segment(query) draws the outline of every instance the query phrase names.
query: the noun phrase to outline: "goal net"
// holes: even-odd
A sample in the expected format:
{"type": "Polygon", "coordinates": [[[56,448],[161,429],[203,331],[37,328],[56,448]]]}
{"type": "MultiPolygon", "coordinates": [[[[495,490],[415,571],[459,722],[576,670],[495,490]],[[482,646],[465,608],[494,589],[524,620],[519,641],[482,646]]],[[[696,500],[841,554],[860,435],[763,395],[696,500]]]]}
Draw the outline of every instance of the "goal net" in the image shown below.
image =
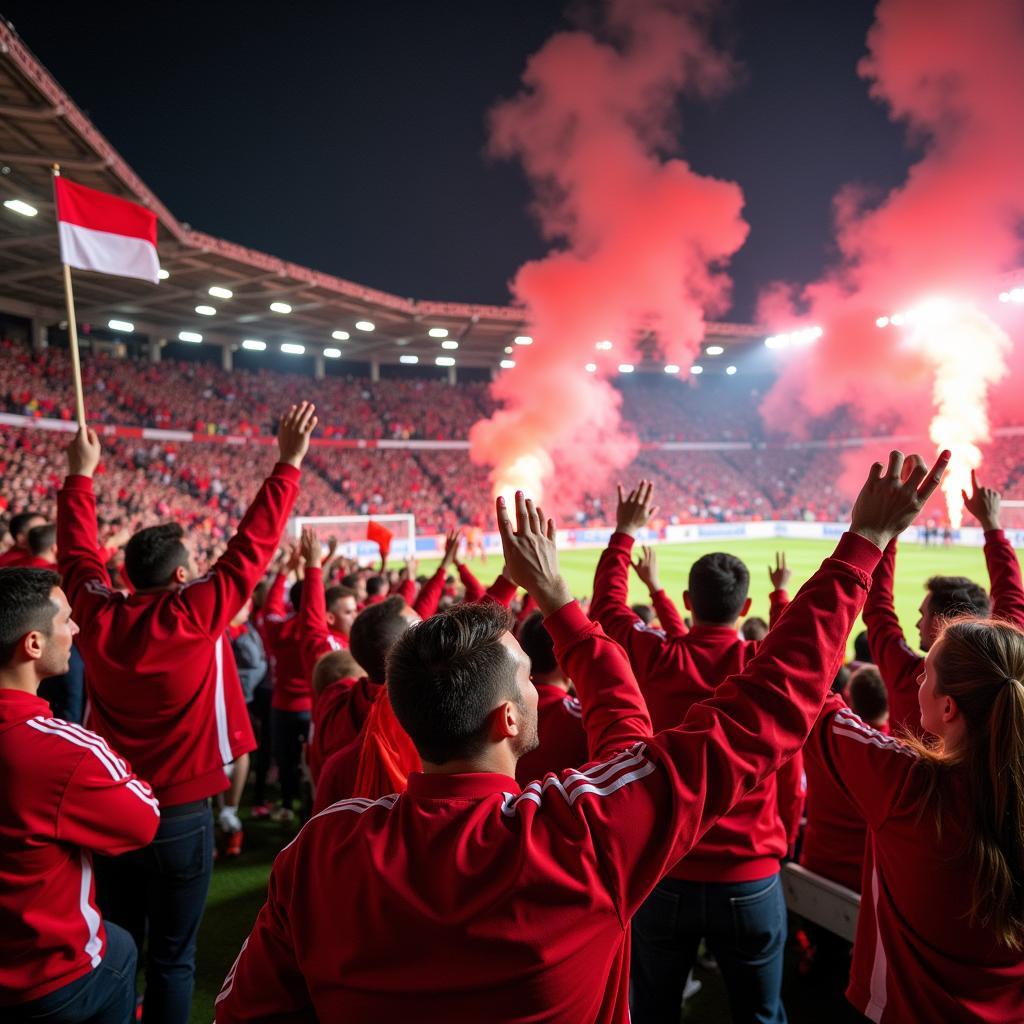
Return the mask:
{"type": "Polygon", "coordinates": [[[332,536],[339,540],[339,552],[351,559],[358,559],[361,564],[369,564],[379,560],[380,552],[378,542],[368,539],[368,529],[372,522],[392,533],[389,562],[396,563],[415,555],[415,517],[411,514],[383,514],[370,516],[359,515],[347,516],[295,517],[288,521],[287,534],[292,540],[297,541],[304,527],[312,528],[325,545],[332,536]]]}

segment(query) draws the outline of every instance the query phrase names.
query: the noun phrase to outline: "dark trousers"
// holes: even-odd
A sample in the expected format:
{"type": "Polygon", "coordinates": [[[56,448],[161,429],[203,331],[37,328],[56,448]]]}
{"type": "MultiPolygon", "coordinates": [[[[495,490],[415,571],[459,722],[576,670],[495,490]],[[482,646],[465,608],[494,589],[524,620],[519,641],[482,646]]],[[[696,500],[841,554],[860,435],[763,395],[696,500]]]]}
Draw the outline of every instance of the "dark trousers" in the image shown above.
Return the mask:
{"type": "Polygon", "coordinates": [[[702,937],[718,962],[729,996],[732,1020],[737,1024],[785,1024],[786,1016],[780,999],[786,934],[786,907],[779,874],[765,879],[738,883],[700,883],[665,878],[642,905],[632,921],[632,1019],[635,1024],[678,1024],[684,984],[697,956],[702,937]]]}
{"type": "Polygon", "coordinates": [[[66,721],[80,724],[83,720],[85,696],[84,689],[84,664],[76,645],[72,646],[68,672],[63,675],[44,680],[39,687],[39,696],[48,702],[55,717],[66,721]]]}
{"type": "Polygon", "coordinates": [[[0,1017],[9,1024],[114,1024],[127,1024],[134,1019],[137,948],[131,936],[115,924],[105,921],[107,947],[102,962],[86,975],[36,1000],[0,1010],[0,1017]]]}
{"type": "Polygon", "coordinates": [[[310,711],[288,711],[272,709],[272,737],[274,757],[279,767],[282,803],[285,808],[293,808],[295,798],[300,795],[300,775],[302,746],[308,735],[311,718],[310,711]]]}
{"type": "Polygon", "coordinates": [[[260,685],[254,691],[252,699],[246,706],[257,742],[257,747],[253,757],[252,774],[254,787],[253,798],[253,805],[261,805],[266,803],[266,794],[267,778],[271,761],[271,706],[272,692],[271,687],[260,685]]]}
{"type": "Polygon", "coordinates": [[[161,821],[154,840],[144,848],[114,858],[96,857],[97,897],[105,918],[127,929],[141,952],[145,944],[145,981],[144,1024],[186,1024],[188,1020],[194,984],[197,937],[212,872],[214,835],[212,813],[206,803],[163,808],[161,821]]]}

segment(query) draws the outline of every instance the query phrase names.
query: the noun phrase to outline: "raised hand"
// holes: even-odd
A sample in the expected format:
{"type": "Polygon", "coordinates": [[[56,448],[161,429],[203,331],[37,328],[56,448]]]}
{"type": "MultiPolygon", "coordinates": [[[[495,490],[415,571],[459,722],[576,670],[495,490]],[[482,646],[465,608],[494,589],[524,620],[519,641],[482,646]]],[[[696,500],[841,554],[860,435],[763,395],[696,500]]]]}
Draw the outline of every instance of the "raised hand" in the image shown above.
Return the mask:
{"type": "Polygon", "coordinates": [[[639,577],[646,585],[651,595],[656,594],[661,588],[658,575],[656,553],[652,547],[645,545],[641,547],[641,553],[637,560],[632,563],[639,577]]]}
{"type": "Polygon", "coordinates": [[[648,480],[641,480],[639,485],[625,497],[621,484],[617,485],[618,500],[616,518],[616,530],[634,537],[638,530],[646,526],[658,509],[651,506],[653,483],[648,480]]]}
{"type": "Polygon", "coordinates": [[[497,498],[497,520],[504,553],[506,577],[529,592],[545,615],[550,615],[572,600],[571,594],[559,571],[554,520],[544,518],[543,511],[521,492],[517,490],[515,499],[516,519],[515,527],[510,520],[504,497],[497,498]]]}
{"type": "Polygon", "coordinates": [[[285,567],[288,572],[295,572],[299,567],[303,558],[301,544],[295,544],[290,547],[285,567]]]}
{"type": "Polygon", "coordinates": [[[770,580],[775,590],[786,590],[792,576],[792,571],[787,567],[785,552],[776,552],[775,565],[774,570],[770,564],[768,568],[770,580]]]}
{"type": "Polygon", "coordinates": [[[92,477],[99,464],[101,456],[101,447],[96,431],[90,428],[80,428],[65,449],[68,463],[68,475],[79,475],[92,477]]]}
{"type": "Polygon", "coordinates": [[[962,492],[965,507],[979,522],[983,529],[987,531],[1001,528],[1000,516],[1001,502],[1001,493],[992,488],[979,486],[976,473],[973,469],[971,473],[972,493],[969,497],[966,491],[962,492]]]}
{"type": "Polygon", "coordinates": [[[445,550],[441,564],[441,568],[446,570],[454,564],[457,560],[458,549],[462,538],[462,533],[461,528],[456,528],[449,531],[446,536],[445,550]]]}
{"type": "Polygon", "coordinates": [[[307,527],[302,529],[299,547],[299,552],[306,568],[320,568],[324,562],[320,540],[313,529],[307,527]]]}
{"type": "Polygon", "coordinates": [[[872,465],[867,479],[854,505],[851,518],[851,532],[858,534],[884,550],[888,543],[911,524],[939,484],[950,460],[950,451],[943,451],[929,471],[920,455],[912,455],[907,459],[902,452],[895,450],[890,453],[888,465],[885,469],[877,462],[872,465]],[[908,461],[912,464],[905,472],[905,465],[908,461]]]}
{"type": "Polygon", "coordinates": [[[333,559],[339,546],[339,541],[337,537],[333,535],[328,537],[327,546],[327,560],[333,559]]]}
{"type": "Polygon", "coordinates": [[[281,462],[299,468],[308,449],[311,434],[318,421],[313,403],[304,401],[297,406],[292,406],[280,421],[278,441],[281,462]]]}
{"type": "Polygon", "coordinates": [[[410,557],[405,560],[405,565],[401,572],[401,576],[406,579],[410,579],[415,580],[418,572],[418,560],[414,557],[410,557]]]}

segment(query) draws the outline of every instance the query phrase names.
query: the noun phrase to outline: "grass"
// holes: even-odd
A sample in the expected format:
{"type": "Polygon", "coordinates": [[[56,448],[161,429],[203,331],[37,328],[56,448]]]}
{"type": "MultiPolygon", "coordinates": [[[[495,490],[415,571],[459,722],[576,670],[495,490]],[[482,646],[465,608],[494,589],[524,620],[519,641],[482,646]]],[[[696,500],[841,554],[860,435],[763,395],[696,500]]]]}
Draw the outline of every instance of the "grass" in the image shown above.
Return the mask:
{"type": "MultiPolygon", "coordinates": [[[[268,875],[274,855],[294,835],[294,826],[246,821],[246,846],[242,858],[232,862],[219,861],[216,866],[200,936],[196,989],[190,1020],[207,1024],[212,1020],[215,997],[264,900],[268,875]]],[[[896,608],[910,643],[916,643],[915,622],[925,580],[935,574],[965,575],[981,582],[988,582],[981,549],[928,547],[902,544],[897,563],[896,608]]],[[[837,1024],[853,1018],[847,1006],[834,992],[817,990],[788,969],[783,997],[793,1024],[823,1020],[826,1015],[837,1024]]],[[[751,571],[752,613],[767,618],[769,585],[767,566],[780,546],[774,540],[729,541],[724,547],[744,559],[751,571]]],[[[711,544],[665,544],[658,547],[659,571],[663,587],[679,602],[690,564],[699,556],[722,547],[711,544]]],[[[790,540],[783,546],[794,575],[790,591],[794,593],[834,548],[825,541],[790,540]]],[[[689,1007],[686,1019],[723,1022],[729,1019],[724,988],[719,975],[700,973],[706,986],[689,1007]]],[[[600,550],[563,551],[561,566],[574,594],[583,598],[592,592],[593,576],[600,550]]],[[[491,557],[485,565],[475,560],[469,565],[485,584],[489,583],[501,568],[500,558],[491,557]]],[[[633,574],[630,595],[632,601],[647,601],[646,589],[633,574]]],[[[432,573],[438,562],[421,561],[421,571],[432,573]]]]}

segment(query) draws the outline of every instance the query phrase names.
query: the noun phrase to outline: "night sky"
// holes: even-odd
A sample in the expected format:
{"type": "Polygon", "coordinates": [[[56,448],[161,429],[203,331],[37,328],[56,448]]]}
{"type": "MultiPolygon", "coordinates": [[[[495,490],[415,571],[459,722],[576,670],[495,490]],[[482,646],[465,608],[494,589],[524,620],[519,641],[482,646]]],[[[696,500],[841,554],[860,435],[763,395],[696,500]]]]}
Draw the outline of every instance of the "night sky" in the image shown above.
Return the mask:
{"type": "MultiPolygon", "coordinates": [[[[507,303],[507,282],[519,264],[545,251],[527,208],[532,194],[518,166],[486,157],[486,112],[496,100],[516,92],[525,61],[552,32],[567,26],[564,4],[539,0],[274,4],[253,3],[53,4],[5,2],[2,13],[76,102],[176,216],[199,230],[410,298],[507,303]]],[[[733,263],[735,303],[729,319],[751,319],[759,286],[772,279],[815,279],[831,256],[831,200],[841,183],[857,181],[885,191],[902,180],[910,157],[902,129],[890,123],[855,73],[875,5],[865,2],[737,0],[724,6],[720,30],[743,69],[737,88],[711,105],[681,107],[680,151],[699,172],[735,179],[744,190],[751,235],[733,263]]]]}

